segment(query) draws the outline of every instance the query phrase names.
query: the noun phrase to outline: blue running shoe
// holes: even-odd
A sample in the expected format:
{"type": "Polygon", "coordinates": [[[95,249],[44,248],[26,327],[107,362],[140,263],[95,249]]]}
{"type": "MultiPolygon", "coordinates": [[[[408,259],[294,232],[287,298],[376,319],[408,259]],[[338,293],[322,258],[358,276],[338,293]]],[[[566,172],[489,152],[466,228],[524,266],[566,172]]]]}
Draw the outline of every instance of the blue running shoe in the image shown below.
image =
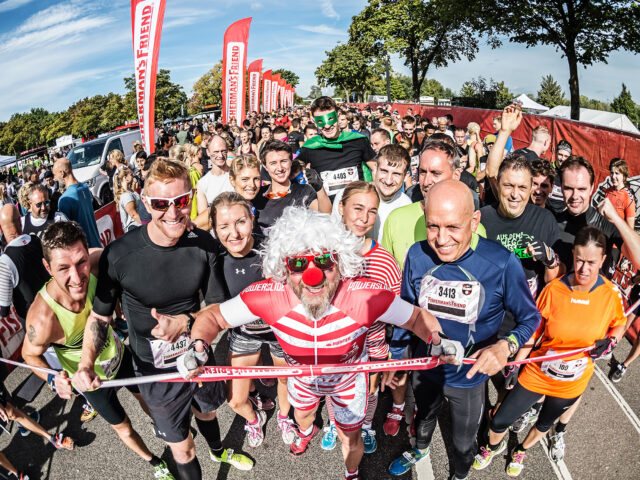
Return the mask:
{"type": "MultiPolygon", "coordinates": [[[[39,423],[40,417],[40,413],[36,410],[29,414],[29,417],[37,423],[39,423]]],[[[21,436],[25,437],[29,435],[31,432],[22,426],[23,425],[18,424],[18,429],[21,435],[21,436]]]]}
{"type": "Polygon", "coordinates": [[[425,450],[422,454],[418,449],[414,448],[411,450],[405,451],[402,455],[392,462],[389,468],[390,473],[395,476],[399,476],[404,474],[411,469],[413,465],[428,455],[430,451],[430,447],[425,450]]]}
{"type": "Polygon", "coordinates": [[[377,443],[375,438],[375,434],[376,434],[375,430],[371,429],[362,428],[362,435],[364,446],[364,454],[370,454],[375,452],[377,447],[377,443]]]}
{"type": "Polygon", "coordinates": [[[337,434],[337,430],[334,424],[330,424],[330,425],[324,428],[324,434],[322,438],[321,448],[325,450],[333,450],[336,445],[337,434]]]}

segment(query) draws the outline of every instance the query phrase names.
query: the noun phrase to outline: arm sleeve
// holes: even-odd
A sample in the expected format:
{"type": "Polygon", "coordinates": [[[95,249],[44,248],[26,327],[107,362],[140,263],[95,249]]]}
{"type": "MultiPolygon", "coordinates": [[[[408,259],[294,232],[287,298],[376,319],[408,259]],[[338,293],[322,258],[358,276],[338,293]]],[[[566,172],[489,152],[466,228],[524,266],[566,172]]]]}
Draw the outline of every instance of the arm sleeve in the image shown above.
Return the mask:
{"type": "Polygon", "coordinates": [[[410,319],[414,310],[414,306],[399,297],[395,295],[392,302],[384,313],[377,319],[378,321],[398,326],[406,324],[410,319]]]}
{"type": "Polygon", "coordinates": [[[98,315],[110,317],[114,312],[116,303],[121,294],[121,287],[117,278],[117,273],[115,269],[115,262],[109,258],[111,250],[108,245],[103,251],[100,257],[99,264],[99,271],[95,297],[93,303],[93,311],[98,315]]]}
{"type": "Polygon", "coordinates": [[[238,295],[225,302],[220,304],[220,311],[226,322],[235,327],[250,323],[261,318],[252,313],[240,295],[238,295]]]}
{"type": "Polygon", "coordinates": [[[9,308],[12,301],[13,288],[18,284],[19,276],[16,267],[12,260],[6,255],[2,255],[0,258],[0,306],[9,308]]]}
{"type": "MultiPolygon", "coordinates": [[[[227,298],[225,287],[226,287],[221,270],[221,265],[216,254],[215,246],[210,250],[208,249],[206,253],[209,266],[209,274],[208,278],[203,286],[203,293],[205,304],[209,305],[215,303],[220,303],[227,298]]],[[[213,239],[211,239],[211,243],[214,244],[213,239]]]]}
{"type": "Polygon", "coordinates": [[[69,198],[64,196],[59,197],[58,204],[58,210],[62,212],[68,219],[73,219],[77,217],[73,213],[73,206],[74,202],[69,198]]]}
{"type": "Polygon", "coordinates": [[[503,274],[503,300],[505,309],[511,312],[514,316],[516,323],[516,327],[508,333],[515,336],[519,345],[523,345],[529,340],[540,324],[540,313],[537,309],[529,289],[521,263],[511,252],[503,274]]]}

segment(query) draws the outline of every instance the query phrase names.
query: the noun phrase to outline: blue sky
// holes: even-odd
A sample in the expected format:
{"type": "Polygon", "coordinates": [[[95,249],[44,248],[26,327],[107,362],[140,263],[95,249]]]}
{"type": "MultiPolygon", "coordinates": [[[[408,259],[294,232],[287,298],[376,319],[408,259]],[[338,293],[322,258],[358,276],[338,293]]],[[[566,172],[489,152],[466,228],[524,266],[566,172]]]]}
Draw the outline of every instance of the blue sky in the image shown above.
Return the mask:
{"type": "MultiPolygon", "coordinates": [[[[111,92],[124,93],[123,78],[133,72],[129,0],[68,0],[62,1],[0,0],[0,93],[0,121],[6,121],[12,113],[26,111],[33,107],[42,107],[51,111],[63,110],[80,98],[111,92]]],[[[302,78],[296,92],[305,96],[316,82],[313,72],[324,58],[324,51],[333,48],[338,41],[346,41],[349,22],[366,4],[365,0],[317,0],[312,2],[275,0],[167,0],[158,67],[171,69],[172,80],[182,85],[189,96],[194,82],[221,58],[223,32],[236,19],[253,16],[248,50],[249,60],[264,58],[263,68],[289,68],[302,78]]],[[[536,92],[542,75],[552,74],[568,94],[568,68],[565,60],[550,47],[530,49],[508,43],[500,49],[492,50],[484,45],[474,62],[464,61],[427,74],[457,91],[464,80],[480,75],[504,81],[514,93],[536,92]]],[[[619,93],[622,81],[627,84],[636,101],[640,103],[640,79],[637,56],[627,53],[614,53],[608,63],[580,70],[581,94],[609,101],[619,93]]],[[[398,58],[392,62],[395,69],[406,74],[410,73],[398,58]]]]}

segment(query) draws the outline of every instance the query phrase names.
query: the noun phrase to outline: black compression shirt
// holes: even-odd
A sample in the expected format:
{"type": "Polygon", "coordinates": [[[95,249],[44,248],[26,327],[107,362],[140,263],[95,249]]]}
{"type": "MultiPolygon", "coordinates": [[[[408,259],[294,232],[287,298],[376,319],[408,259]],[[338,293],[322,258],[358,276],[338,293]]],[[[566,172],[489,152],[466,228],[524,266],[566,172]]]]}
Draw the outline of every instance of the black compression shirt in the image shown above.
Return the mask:
{"type": "Polygon", "coordinates": [[[264,196],[270,186],[263,186],[256,197],[252,202],[257,211],[256,220],[260,227],[264,229],[271,227],[282,214],[285,208],[291,205],[308,207],[317,197],[315,190],[310,185],[291,182],[290,189],[290,193],[284,197],[280,197],[269,199],[264,196]]]}
{"type": "Polygon", "coordinates": [[[130,342],[136,364],[140,371],[154,373],[170,368],[175,370],[175,359],[188,345],[188,338],[173,345],[158,343],[150,333],[157,323],[150,313],[152,307],[157,308],[160,313],[177,314],[187,311],[193,312],[199,310],[201,292],[206,304],[218,303],[225,299],[225,291],[217,259],[218,247],[209,233],[196,228],[191,232],[185,232],[174,247],[162,247],[153,243],[148,236],[147,225],[130,232],[107,246],[101,255],[97,289],[93,305],[94,312],[99,315],[112,316],[117,299],[121,296],[122,304],[129,328],[130,342]]]}

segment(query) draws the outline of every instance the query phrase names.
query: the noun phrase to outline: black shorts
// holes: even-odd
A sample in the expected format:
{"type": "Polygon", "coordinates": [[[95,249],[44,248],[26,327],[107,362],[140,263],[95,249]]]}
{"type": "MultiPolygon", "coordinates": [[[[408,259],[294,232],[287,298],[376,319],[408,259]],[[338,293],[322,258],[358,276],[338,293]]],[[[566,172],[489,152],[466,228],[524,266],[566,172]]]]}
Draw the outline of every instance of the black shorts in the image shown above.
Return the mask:
{"type": "Polygon", "coordinates": [[[2,407],[6,407],[7,403],[9,403],[14,404],[13,398],[9,392],[6,388],[3,382],[0,382],[0,404],[2,407]]]}
{"type": "MultiPolygon", "coordinates": [[[[184,382],[173,383],[169,382],[157,382],[139,385],[140,391],[149,409],[154,425],[156,436],[170,443],[177,443],[183,441],[188,437],[191,420],[191,408],[192,404],[200,413],[208,413],[216,410],[226,402],[226,394],[223,382],[203,382],[201,388],[198,383],[184,382]]],[[[212,353],[208,364],[214,364],[212,353]]],[[[142,372],[137,372],[139,376],[146,374],[142,372]]]]}
{"type": "MultiPolygon", "coordinates": [[[[117,396],[117,392],[120,388],[103,388],[93,391],[84,392],[83,395],[97,412],[111,425],[119,425],[125,421],[126,414],[117,396]]],[[[132,357],[128,347],[125,347],[123,356],[119,370],[114,379],[130,378],[135,376],[132,361],[132,357]]],[[[125,387],[133,393],[139,393],[139,389],[137,385],[125,387]]]]}
{"type": "Polygon", "coordinates": [[[242,330],[242,327],[236,327],[231,332],[229,339],[229,349],[233,354],[245,355],[254,354],[260,351],[263,344],[268,344],[272,355],[278,358],[284,358],[284,353],[273,332],[261,334],[252,334],[242,330]]]}

